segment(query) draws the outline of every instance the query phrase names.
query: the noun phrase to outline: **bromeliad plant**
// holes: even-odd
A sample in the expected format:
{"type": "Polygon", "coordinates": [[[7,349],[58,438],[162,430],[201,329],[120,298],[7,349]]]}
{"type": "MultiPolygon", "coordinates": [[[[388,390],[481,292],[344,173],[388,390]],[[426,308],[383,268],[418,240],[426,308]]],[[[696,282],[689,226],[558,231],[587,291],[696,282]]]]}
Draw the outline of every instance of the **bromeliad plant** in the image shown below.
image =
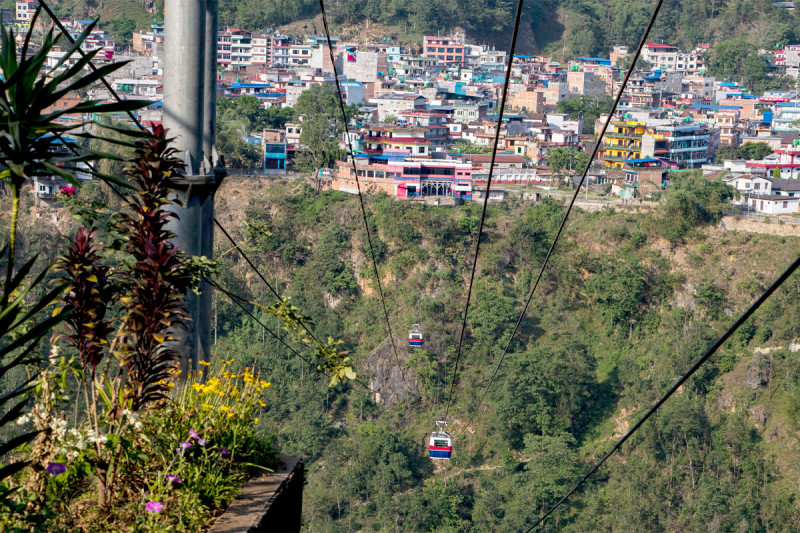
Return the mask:
{"type": "MultiPolygon", "coordinates": [[[[83,73],[85,68],[97,52],[90,53],[68,68],[67,61],[84,43],[94,26],[90,25],[49,69],[44,66],[63,37],[47,32],[40,47],[34,51],[30,45],[39,14],[37,9],[20,50],[13,31],[0,26],[0,179],[10,186],[12,198],[11,221],[7,243],[0,252],[4,274],[0,304],[0,377],[6,386],[11,382],[11,374],[25,365],[37,365],[42,359],[38,349],[40,342],[69,312],[58,310],[49,318],[42,318],[45,309],[55,301],[65,286],[45,287],[44,281],[49,269],[33,275],[36,258],[27,261],[17,270],[16,262],[18,217],[22,190],[27,181],[35,177],[59,176],[73,185],[79,185],[72,169],[79,163],[90,163],[108,155],[83,147],[63,134],[84,126],[80,121],[68,127],[56,122],[61,117],[68,114],[99,113],[132,110],[145,106],[147,102],[135,101],[107,104],[96,101],[84,101],[71,107],[54,110],[54,104],[70,93],[89,87],[102,77],[121,67],[124,63],[110,64],[90,74],[83,73]],[[72,150],[78,154],[66,156],[64,150],[72,150]]],[[[26,396],[36,385],[37,372],[33,372],[0,395],[0,431],[22,412],[26,396]]],[[[19,507],[10,499],[11,493],[6,480],[28,462],[13,459],[0,468],[0,514],[19,507]]],[[[6,442],[0,442],[0,457],[6,458],[17,448],[28,443],[35,437],[46,438],[49,430],[24,431],[6,442]]]]}
{"type": "Polygon", "coordinates": [[[171,243],[172,234],[166,228],[168,221],[176,215],[164,209],[168,203],[168,179],[182,169],[182,162],[175,158],[163,127],[158,126],[151,134],[140,134],[128,172],[136,191],[128,201],[129,211],[119,216],[122,256],[121,266],[113,270],[101,264],[102,244],[95,241],[97,233],[83,228],[78,230],[67,254],[59,265],[63,278],[70,286],[63,305],[72,312],[63,338],[78,352],[86,379],[84,390],[88,422],[97,438],[90,461],[95,469],[99,507],[106,510],[113,498],[121,460],[133,444],[133,428],[126,420],[125,413],[138,413],[155,404],[165,402],[170,389],[167,384],[179,364],[179,355],[170,345],[172,331],[183,326],[187,318],[183,299],[192,279],[185,256],[171,243]],[[115,312],[121,316],[115,329],[111,317],[115,312]],[[105,358],[103,372],[96,371],[105,358]],[[117,361],[107,358],[113,354],[117,361]]]}

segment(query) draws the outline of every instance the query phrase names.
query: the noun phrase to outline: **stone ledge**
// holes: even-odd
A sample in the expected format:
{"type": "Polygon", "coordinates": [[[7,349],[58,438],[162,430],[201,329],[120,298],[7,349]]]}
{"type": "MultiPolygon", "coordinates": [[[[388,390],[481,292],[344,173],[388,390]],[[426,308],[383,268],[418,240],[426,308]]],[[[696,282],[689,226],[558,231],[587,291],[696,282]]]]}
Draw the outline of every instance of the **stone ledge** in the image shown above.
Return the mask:
{"type": "Polygon", "coordinates": [[[304,467],[301,459],[288,457],[282,459],[282,465],[273,473],[251,479],[243,489],[239,497],[234,500],[209,530],[208,533],[256,533],[299,532],[301,524],[302,502],[302,494],[304,479],[304,467]]]}

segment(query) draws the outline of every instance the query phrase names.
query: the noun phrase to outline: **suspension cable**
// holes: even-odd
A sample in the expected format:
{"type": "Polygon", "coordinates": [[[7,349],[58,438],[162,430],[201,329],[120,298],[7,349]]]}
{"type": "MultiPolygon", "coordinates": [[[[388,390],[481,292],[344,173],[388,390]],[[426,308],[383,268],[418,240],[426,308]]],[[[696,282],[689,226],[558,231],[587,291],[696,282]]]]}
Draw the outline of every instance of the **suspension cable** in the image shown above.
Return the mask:
{"type": "Polygon", "coordinates": [[[337,89],[339,103],[343,119],[346,141],[350,154],[357,188],[359,201],[375,277],[377,284],[383,312],[386,323],[395,360],[404,382],[409,386],[398,355],[389,318],[383,289],[379,273],[365,206],[353,150],[351,137],[349,131],[349,125],[338,76],[328,23],[324,4],[324,0],[319,0],[323,24],[326,35],[331,63],[334,73],[335,84],[337,89]]]}
{"type": "MultiPolygon", "coordinates": [[[[283,299],[229,233],[215,216],[214,222],[252,269],[279,301],[283,301],[283,299]]],[[[75,41],[64,26],[58,19],[47,4],[43,0],[40,3],[42,7],[48,14],[64,36],[74,45],[75,41]]],[[[110,84],[104,76],[99,79],[118,102],[124,101],[110,84]]],[[[127,114],[141,131],[146,132],[146,129],[131,111],[127,111],[127,114]]],[[[126,197],[108,180],[103,180],[109,185],[114,193],[124,201],[128,201],[126,197]]],[[[316,337],[305,324],[301,324],[304,329],[317,344],[321,345],[320,341],[316,337]]],[[[82,57],[87,58],[86,54],[81,48],[76,49],[82,57]]],[[[93,71],[97,71],[96,67],[90,59],[88,64],[93,71]]],[[[76,156],[79,155],[73,146],[67,145],[68,147],[76,156]]],[[[90,164],[89,165],[93,172],[97,174],[96,167],[90,164]]],[[[63,143],[64,141],[60,134],[56,133],[56,135],[63,143]]]]}
{"type": "Polygon", "coordinates": [[[555,236],[521,312],[515,324],[508,341],[489,381],[467,425],[464,426],[464,431],[472,424],[491,387],[495,380],[507,354],[524,318],[526,312],[538,287],[560,237],[586,178],[588,171],[596,157],[598,151],[630,78],[658,14],[663,4],[663,0],[658,0],[625,76],[619,92],[614,98],[614,102],[593,150],[590,158],[583,171],[579,182],[568,205],[555,236]]]}
{"type": "MultiPolygon", "coordinates": [[[[245,302],[258,307],[258,304],[235,294],[222,287],[217,281],[206,280],[218,290],[226,295],[230,300],[244,311],[244,312],[282,345],[299,358],[306,363],[314,367],[321,373],[330,379],[331,375],[326,371],[321,369],[306,357],[293,348],[270,329],[248,309],[244,305],[245,302]]],[[[361,379],[357,378],[354,381],[376,395],[378,393],[361,379]]],[[[343,385],[349,385],[344,380],[343,385]]]]}
{"type": "Polygon", "coordinates": [[[559,507],[589,479],[605,462],[615,452],[696,372],[759,308],[800,266],[800,257],[798,257],[777,279],[739,318],[705,353],[668,391],[663,397],[651,407],[648,411],[581,479],[577,484],[573,487],[527,531],[529,533],[538,526],[559,507]]]}
{"type": "Polygon", "coordinates": [[[524,0],[518,0],[514,28],[512,35],[507,68],[502,93],[502,99],[500,103],[498,122],[496,128],[490,165],[483,202],[474,258],[471,270],[470,278],[460,335],[457,350],[452,379],[445,412],[442,420],[446,423],[452,403],[453,396],[458,374],[458,369],[466,327],[473,285],[487,210],[489,194],[495,165],[500,134],[514,59],[516,45],[524,0]]]}

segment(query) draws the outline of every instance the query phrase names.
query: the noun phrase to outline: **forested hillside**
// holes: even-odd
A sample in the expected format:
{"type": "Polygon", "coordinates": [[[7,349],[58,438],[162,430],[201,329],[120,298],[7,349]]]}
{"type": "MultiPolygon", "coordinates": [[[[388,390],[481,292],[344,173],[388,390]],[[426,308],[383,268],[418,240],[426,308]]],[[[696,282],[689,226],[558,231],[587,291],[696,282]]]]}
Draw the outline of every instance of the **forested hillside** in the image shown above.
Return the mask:
{"type": "MultiPolygon", "coordinates": [[[[434,209],[379,196],[367,200],[383,284],[404,374],[395,364],[365,250],[363,228],[356,197],[332,192],[317,194],[298,182],[257,186],[251,181],[228,181],[221,193],[218,216],[229,227],[248,228],[238,234],[264,273],[315,321],[315,332],[343,340],[361,374],[389,403],[375,404],[373,395],[362,387],[327,389],[327,380],[289,354],[223,297],[215,300],[220,352],[244,365],[256,362],[275,384],[276,401],[262,417],[284,452],[307,456],[309,473],[305,504],[307,531],[519,531],[549,506],[700,356],[710,343],[797,254],[799,239],[730,232],[714,227],[727,193],[723,185],[688,177],[647,213],[575,213],[521,331],[479,412],[474,412],[564,210],[556,202],[490,207],[451,420],[456,452],[450,464],[432,464],[426,457],[426,437],[442,414],[453,362],[479,215],[478,205],[434,209]],[[413,323],[421,323],[425,347],[409,353],[403,338],[413,323]]],[[[797,358],[788,348],[800,333],[800,280],[796,276],[636,436],[549,525],[549,531],[788,531],[800,528],[797,480],[800,390],[797,358]]],[[[224,242],[218,242],[226,285],[263,303],[267,291],[224,242]]],[[[276,320],[264,312],[262,318],[277,328],[276,320]]]]}
{"type": "MultiPolygon", "coordinates": [[[[408,44],[420,43],[421,35],[462,31],[474,42],[494,44],[507,49],[516,1],[510,0],[330,0],[325,3],[334,31],[351,38],[361,35],[372,23],[383,36],[390,36],[408,44]]],[[[590,55],[608,55],[613,44],[636,45],[653,9],[653,2],[646,0],[541,0],[525,2],[522,33],[518,44],[521,53],[543,52],[570,57],[590,55]]],[[[797,16],[784,8],[775,8],[771,0],[667,0],[651,35],[652,40],[667,42],[689,49],[700,43],[715,44],[740,38],[744,43],[767,48],[775,45],[800,42],[797,16]]],[[[298,34],[322,32],[318,0],[226,0],[220,2],[220,25],[259,31],[291,24],[288,29],[298,34]]],[[[155,6],[159,17],[163,8],[162,0],[64,0],[53,4],[59,15],[83,18],[99,15],[125,38],[131,31],[131,24],[140,29],[146,29],[152,17],[145,9],[155,6]]]]}
{"type": "MultiPolygon", "coordinates": [[[[306,531],[520,531],[550,506],[654,403],[797,254],[800,238],[736,232],[716,227],[730,192],[720,183],[689,175],[677,178],[659,202],[640,212],[575,212],[518,335],[479,411],[478,405],[564,210],[553,199],[536,204],[509,203],[490,207],[450,420],[455,445],[452,462],[434,464],[426,457],[427,437],[443,414],[447,390],[453,379],[454,358],[480,213],[478,204],[439,209],[378,196],[365,198],[400,364],[394,359],[364,244],[364,229],[357,197],[337,192],[316,193],[303,183],[229,178],[217,196],[217,215],[268,279],[307,316],[317,337],[341,339],[360,377],[381,397],[357,384],[328,388],[328,379],[288,351],[218,291],[213,298],[215,356],[234,369],[253,368],[272,383],[270,400],[258,415],[259,432],[274,436],[278,450],[306,458],[308,474],[304,503],[306,531]],[[424,348],[409,352],[404,335],[418,322],[425,336],[424,348]]],[[[797,482],[800,462],[800,366],[793,344],[800,335],[800,278],[794,277],[605,466],[548,525],[548,531],[795,531],[800,529],[797,482]]],[[[76,220],[66,212],[23,204],[21,255],[51,261],[62,247],[58,235],[74,233],[76,220]]],[[[262,306],[272,302],[266,287],[222,237],[217,238],[220,284],[262,306]]],[[[105,229],[104,217],[113,216],[115,199],[102,189],[86,184],[73,204],[82,223],[105,229]]],[[[280,321],[255,305],[247,305],[270,329],[280,332],[280,321]]],[[[281,337],[302,353],[307,351],[283,331],[281,337]]]]}

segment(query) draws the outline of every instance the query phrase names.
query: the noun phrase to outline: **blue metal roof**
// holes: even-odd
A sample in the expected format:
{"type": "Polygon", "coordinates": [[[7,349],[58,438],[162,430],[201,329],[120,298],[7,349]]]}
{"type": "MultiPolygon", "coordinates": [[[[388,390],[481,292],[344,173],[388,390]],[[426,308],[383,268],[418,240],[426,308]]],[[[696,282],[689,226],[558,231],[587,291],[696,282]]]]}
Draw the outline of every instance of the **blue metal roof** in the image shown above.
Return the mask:
{"type": "Polygon", "coordinates": [[[230,85],[232,89],[245,88],[268,88],[272,85],[268,83],[244,83],[234,82],[230,85]]]}
{"type": "Polygon", "coordinates": [[[741,106],[725,105],[698,104],[692,104],[690,108],[697,109],[720,109],[737,110],[741,109],[741,106]]]}
{"type": "Polygon", "coordinates": [[[611,65],[611,61],[612,60],[603,58],[583,57],[578,58],[583,61],[593,61],[598,63],[602,65],[606,65],[610,66],[611,65]]]}
{"type": "Polygon", "coordinates": [[[773,120],[773,112],[769,112],[765,111],[763,114],[763,123],[767,124],[771,124],[773,120]]]}
{"type": "Polygon", "coordinates": [[[642,158],[638,159],[633,159],[625,160],[622,162],[629,163],[640,163],[655,162],[659,162],[662,160],[655,158],[642,158]]]}

